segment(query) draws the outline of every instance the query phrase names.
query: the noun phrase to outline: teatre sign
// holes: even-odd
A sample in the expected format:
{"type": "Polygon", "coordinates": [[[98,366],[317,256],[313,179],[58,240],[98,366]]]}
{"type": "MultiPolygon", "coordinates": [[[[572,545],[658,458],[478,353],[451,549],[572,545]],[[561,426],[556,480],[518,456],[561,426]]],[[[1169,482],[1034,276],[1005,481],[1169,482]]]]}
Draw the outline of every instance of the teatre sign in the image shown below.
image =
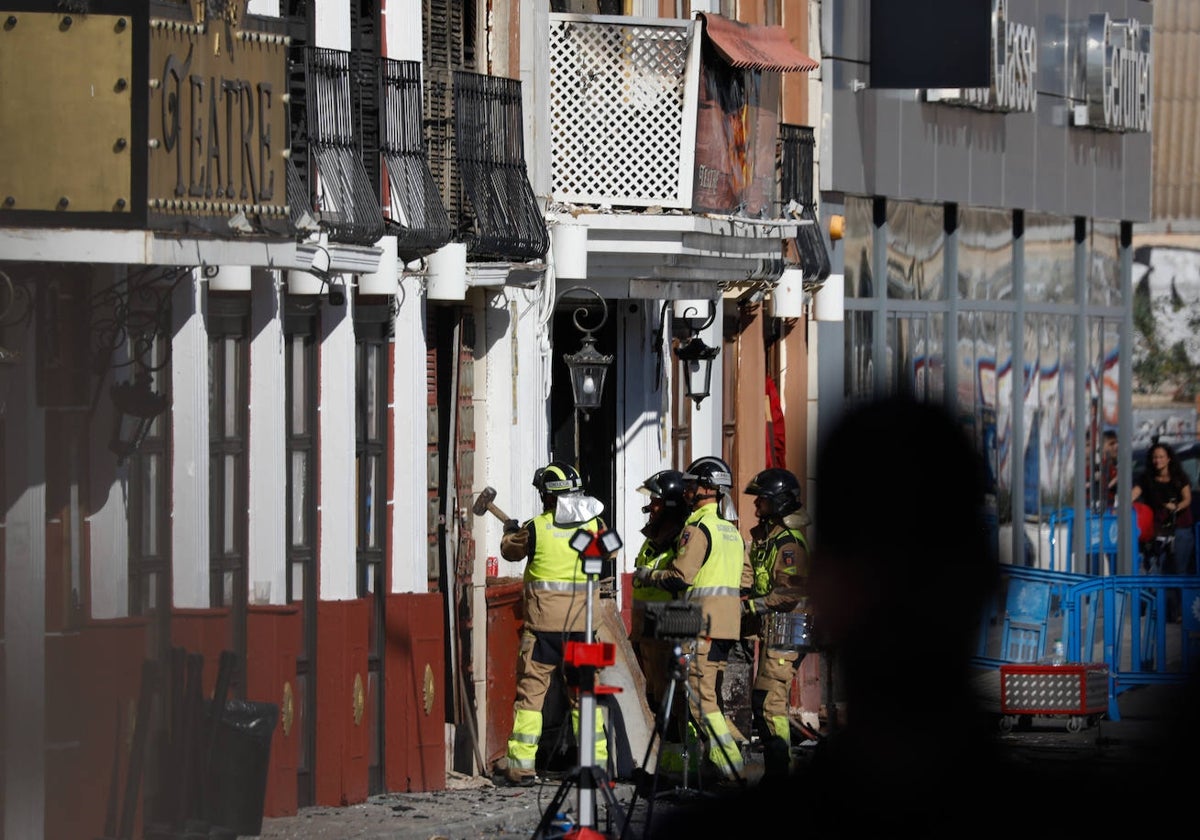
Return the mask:
{"type": "Polygon", "coordinates": [[[286,218],[285,157],[289,134],[284,97],[286,90],[287,39],[283,35],[244,29],[226,20],[203,22],[155,19],[150,21],[150,68],[148,202],[151,218],[169,226],[207,217],[224,221],[240,213],[261,220],[286,218]]]}

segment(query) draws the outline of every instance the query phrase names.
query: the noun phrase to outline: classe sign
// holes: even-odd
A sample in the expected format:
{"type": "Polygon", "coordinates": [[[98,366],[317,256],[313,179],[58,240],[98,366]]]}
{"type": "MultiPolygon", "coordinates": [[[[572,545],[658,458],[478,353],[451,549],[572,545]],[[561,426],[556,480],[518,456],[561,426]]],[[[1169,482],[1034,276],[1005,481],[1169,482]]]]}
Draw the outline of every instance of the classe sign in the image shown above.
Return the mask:
{"type": "Polygon", "coordinates": [[[286,105],[287,38],[281,33],[248,28],[231,4],[222,18],[197,21],[152,18],[149,23],[149,78],[147,196],[150,227],[197,226],[228,233],[230,220],[243,216],[260,229],[287,230],[285,153],[288,147],[288,126],[286,105]]]}

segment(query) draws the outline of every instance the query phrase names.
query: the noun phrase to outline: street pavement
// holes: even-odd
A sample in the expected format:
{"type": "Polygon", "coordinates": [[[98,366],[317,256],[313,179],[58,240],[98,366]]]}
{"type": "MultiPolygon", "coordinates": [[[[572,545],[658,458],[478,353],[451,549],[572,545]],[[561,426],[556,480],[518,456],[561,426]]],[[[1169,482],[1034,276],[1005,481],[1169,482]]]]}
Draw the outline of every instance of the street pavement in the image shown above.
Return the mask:
{"type": "MultiPolygon", "coordinates": [[[[342,807],[310,807],[290,817],[264,819],[261,840],[472,840],[476,838],[515,840],[531,838],[559,789],[561,776],[531,788],[498,787],[488,778],[449,773],[446,790],[422,793],[390,793],[371,797],[364,803],[342,807]]],[[[1018,758],[1044,767],[1052,763],[1068,776],[1074,768],[1110,768],[1116,781],[1126,769],[1155,759],[1168,744],[1178,749],[1197,744],[1194,708],[1183,705],[1194,701],[1181,686],[1153,685],[1129,690],[1120,696],[1121,721],[1104,720],[1070,733],[1063,718],[1032,717],[1026,726],[998,736],[1002,745],[1018,758]]],[[[631,800],[635,805],[623,838],[637,840],[644,834],[647,802],[628,782],[616,782],[613,792],[622,812],[615,816],[611,838],[621,837],[631,800]]],[[[688,804],[687,794],[655,798],[652,815],[655,821],[688,804]]],[[[760,756],[750,751],[747,756],[747,780],[753,785],[761,774],[760,756]]],[[[573,815],[576,811],[578,790],[573,785],[562,803],[573,815]]],[[[1029,792],[997,791],[998,801],[1024,797],[1029,792]]],[[[1095,805],[1106,805],[1115,791],[1098,791],[1095,805]]],[[[597,805],[597,828],[604,830],[605,807],[597,805]]],[[[800,761],[809,753],[806,748],[798,749],[800,761]]]]}
{"type": "MultiPolygon", "coordinates": [[[[474,837],[495,840],[529,840],[563,784],[560,779],[548,779],[536,787],[518,788],[493,784],[489,779],[450,774],[446,791],[384,794],[370,797],[365,803],[343,807],[304,807],[297,816],[264,819],[261,840],[469,840],[474,837]]],[[[613,814],[611,836],[618,837],[625,827],[624,816],[635,793],[631,783],[617,782],[613,791],[621,812],[613,814]]],[[[628,824],[626,838],[640,838],[645,824],[646,800],[639,796],[628,824]]],[[[578,810],[577,790],[573,785],[563,800],[564,809],[573,816],[578,810]]],[[[675,806],[660,799],[653,805],[656,816],[675,806]]],[[[604,831],[607,809],[597,806],[597,827],[604,831]]]]}

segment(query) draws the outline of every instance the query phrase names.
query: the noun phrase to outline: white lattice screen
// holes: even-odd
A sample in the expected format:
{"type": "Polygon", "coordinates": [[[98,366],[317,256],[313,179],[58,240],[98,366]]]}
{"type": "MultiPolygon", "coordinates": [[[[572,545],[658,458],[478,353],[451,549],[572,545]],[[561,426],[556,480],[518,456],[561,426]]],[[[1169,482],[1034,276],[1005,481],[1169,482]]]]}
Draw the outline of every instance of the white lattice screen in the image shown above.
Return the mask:
{"type": "Polygon", "coordinates": [[[692,167],[691,156],[684,156],[685,124],[694,130],[694,103],[688,108],[688,55],[693,42],[692,21],[664,22],[644,25],[607,18],[600,22],[578,15],[551,15],[550,20],[550,107],[553,159],[553,200],[568,203],[636,207],[659,206],[672,209],[689,209],[691,177],[684,177],[684,167],[692,167]]]}

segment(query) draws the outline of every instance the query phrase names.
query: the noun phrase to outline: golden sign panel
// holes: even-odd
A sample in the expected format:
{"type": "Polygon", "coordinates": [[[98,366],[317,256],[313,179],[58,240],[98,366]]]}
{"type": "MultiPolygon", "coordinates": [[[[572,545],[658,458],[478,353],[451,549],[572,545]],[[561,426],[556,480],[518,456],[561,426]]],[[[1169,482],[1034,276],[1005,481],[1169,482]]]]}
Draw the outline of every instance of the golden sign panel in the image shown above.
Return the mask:
{"type": "Polygon", "coordinates": [[[242,29],[237,14],[202,22],[156,19],[150,21],[148,204],[152,216],[229,218],[239,213],[282,220],[286,215],[285,151],[289,140],[285,96],[287,89],[287,40],[283,35],[242,29]]]}
{"type": "Polygon", "coordinates": [[[3,210],[129,213],[131,193],[131,117],[133,33],[129,18],[117,15],[40,13],[16,11],[0,15],[0,161],[0,202],[3,210]]]}

